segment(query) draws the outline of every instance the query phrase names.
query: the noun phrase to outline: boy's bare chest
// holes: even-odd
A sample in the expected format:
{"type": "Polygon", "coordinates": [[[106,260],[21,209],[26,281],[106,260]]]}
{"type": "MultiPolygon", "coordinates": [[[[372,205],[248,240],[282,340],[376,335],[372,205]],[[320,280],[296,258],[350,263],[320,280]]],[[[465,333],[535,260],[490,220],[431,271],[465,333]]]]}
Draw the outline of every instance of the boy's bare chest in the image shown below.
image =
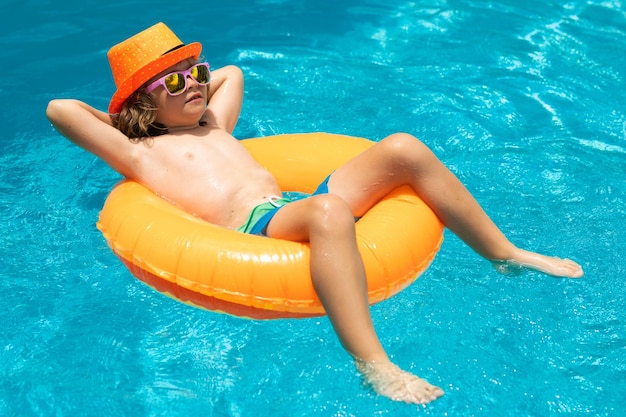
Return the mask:
{"type": "Polygon", "coordinates": [[[161,143],[155,142],[145,157],[139,175],[140,181],[159,195],[193,213],[218,224],[229,225],[231,215],[238,218],[247,213],[247,203],[241,199],[255,198],[257,194],[278,193],[275,182],[268,172],[255,161],[240,143],[202,141],[184,138],[179,138],[183,140],[171,140],[161,143]],[[238,207],[245,208],[245,214],[238,213],[238,207]]]}

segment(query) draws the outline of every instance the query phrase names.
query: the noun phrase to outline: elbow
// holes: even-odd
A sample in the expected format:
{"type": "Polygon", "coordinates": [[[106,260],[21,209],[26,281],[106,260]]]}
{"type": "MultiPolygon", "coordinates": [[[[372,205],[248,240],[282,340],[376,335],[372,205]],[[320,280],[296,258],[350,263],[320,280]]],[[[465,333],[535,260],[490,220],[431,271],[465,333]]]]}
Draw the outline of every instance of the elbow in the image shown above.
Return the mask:
{"type": "Polygon", "coordinates": [[[69,100],[58,99],[54,99],[49,102],[46,111],[46,116],[53,124],[59,121],[62,113],[65,106],[63,105],[69,100]]]}
{"type": "Polygon", "coordinates": [[[227,78],[230,82],[235,83],[238,85],[243,85],[244,77],[243,72],[240,67],[239,67],[235,65],[229,65],[223,68],[228,72],[226,74],[227,78]]]}
{"type": "Polygon", "coordinates": [[[233,71],[235,76],[238,78],[244,79],[243,78],[243,72],[240,67],[235,65],[231,65],[233,71]]]}
{"type": "Polygon", "coordinates": [[[46,117],[52,122],[54,121],[55,117],[55,115],[58,111],[59,104],[59,100],[55,99],[56,100],[51,100],[48,104],[46,110],[46,117]]]}
{"type": "Polygon", "coordinates": [[[221,68],[222,70],[227,71],[230,76],[243,78],[243,73],[240,67],[236,65],[230,64],[221,68]]]}

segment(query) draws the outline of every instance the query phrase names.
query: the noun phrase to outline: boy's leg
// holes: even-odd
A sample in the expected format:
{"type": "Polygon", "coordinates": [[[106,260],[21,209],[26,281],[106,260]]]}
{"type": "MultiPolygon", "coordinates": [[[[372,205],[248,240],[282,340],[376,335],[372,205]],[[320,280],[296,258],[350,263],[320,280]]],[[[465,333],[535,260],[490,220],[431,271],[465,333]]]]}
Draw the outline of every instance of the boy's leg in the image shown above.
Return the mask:
{"type": "Polygon", "coordinates": [[[273,238],[310,243],[311,273],[314,287],[345,348],[353,355],[364,360],[387,360],[386,355],[376,336],[371,320],[367,300],[367,287],[363,264],[356,245],[353,217],[346,204],[338,197],[330,195],[321,195],[293,202],[281,208],[272,219],[267,228],[267,235],[273,238]]]}
{"type": "Polygon", "coordinates": [[[403,371],[391,364],[375,332],[371,319],[367,297],[367,284],[361,258],[357,248],[353,216],[351,210],[340,197],[326,194],[311,197],[288,204],[278,211],[267,227],[267,236],[294,241],[310,241],[311,274],[314,287],[344,348],[356,359],[360,369],[377,392],[396,400],[417,403],[424,403],[441,396],[443,392],[425,381],[403,371]]]}
{"type": "Polygon", "coordinates": [[[381,198],[396,187],[409,184],[416,192],[433,210],[449,229],[457,235],[479,254],[492,261],[507,261],[557,276],[578,277],[582,275],[582,268],[577,264],[569,260],[549,257],[522,250],[512,244],[492,221],[474,198],[460,182],[423,143],[408,134],[395,134],[382,140],[335,171],[329,180],[329,192],[340,196],[349,204],[355,216],[361,216],[381,198]]]}

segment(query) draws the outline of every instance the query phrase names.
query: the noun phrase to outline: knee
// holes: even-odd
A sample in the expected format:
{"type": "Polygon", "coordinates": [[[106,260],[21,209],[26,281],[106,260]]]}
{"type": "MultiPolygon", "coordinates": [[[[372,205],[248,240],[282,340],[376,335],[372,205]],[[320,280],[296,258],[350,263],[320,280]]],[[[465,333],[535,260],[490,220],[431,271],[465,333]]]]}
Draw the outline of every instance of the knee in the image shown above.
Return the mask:
{"type": "Polygon", "coordinates": [[[351,210],[347,202],[340,197],[332,194],[324,194],[311,197],[311,203],[309,212],[311,232],[327,234],[332,234],[350,232],[354,230],[354,218],[351,210]]]}
{"type": "Polygon", "coordinates": [[[397,133],[387,137],[380,142],[381,145],[392,160],[401,164],[405,163],[412,167],[428,161],[429,159],[434,157],[433,153],[425,144],[415,137],[406,133],[397,133]]]}

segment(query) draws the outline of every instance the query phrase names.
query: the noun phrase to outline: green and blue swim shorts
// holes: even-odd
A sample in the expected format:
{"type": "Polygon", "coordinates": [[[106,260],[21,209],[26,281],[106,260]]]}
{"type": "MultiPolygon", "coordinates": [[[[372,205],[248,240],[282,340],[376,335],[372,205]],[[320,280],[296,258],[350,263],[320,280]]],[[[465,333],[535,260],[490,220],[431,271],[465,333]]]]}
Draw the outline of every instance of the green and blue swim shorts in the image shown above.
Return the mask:
{"type": "MultiPolygon", "coordinates": [[[[269,223],[281,207],[282,208],[287,204],[300,199],[308,197],[308,195],[302,194],[287,197],[271,196],[267,202],[257,205],[250,213],[245,223],[236,230],[248,234],[265,236],[266,230],[269,223]]],[[[328,193],[328,183],[330,176],[328,176],[318,187],[312,195],[310,196],[328,193]]]]}

